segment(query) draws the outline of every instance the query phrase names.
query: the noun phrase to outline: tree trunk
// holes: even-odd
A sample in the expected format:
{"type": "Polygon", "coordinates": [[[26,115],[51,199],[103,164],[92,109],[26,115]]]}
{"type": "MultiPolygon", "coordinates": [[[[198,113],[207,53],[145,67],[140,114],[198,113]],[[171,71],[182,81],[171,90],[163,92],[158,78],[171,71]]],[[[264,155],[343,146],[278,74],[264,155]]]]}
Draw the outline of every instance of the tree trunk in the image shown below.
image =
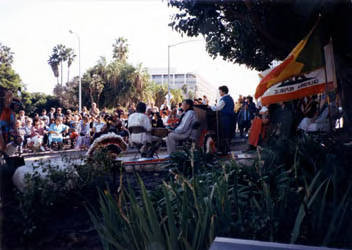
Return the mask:
{"type": "Polygon", "coordinates": [[[69,79],[70,67],[67,67],[67,82],[69,82],[69,79]]]}
{"type": "Polygon", "coordinates": [[[94,103],[94,100],[92,88],[89,88],[90,92],[90,98],[91,104],[94,103]]]}
{"type": "Polygon", "coordinates": [[[336,72],[338,85],[338,93],[342,103],[344,114],[343,118],[344,120],[344,125],[343,123],[344,131],[347,132],[351,137],[352,133],[352,63],[343,55],[335,53],[336,72]]]}
{"type": "Polygon", "coordinates": [[[63,62],[59,63],[61,64],[61,87],[63,84],[63,62]]]}

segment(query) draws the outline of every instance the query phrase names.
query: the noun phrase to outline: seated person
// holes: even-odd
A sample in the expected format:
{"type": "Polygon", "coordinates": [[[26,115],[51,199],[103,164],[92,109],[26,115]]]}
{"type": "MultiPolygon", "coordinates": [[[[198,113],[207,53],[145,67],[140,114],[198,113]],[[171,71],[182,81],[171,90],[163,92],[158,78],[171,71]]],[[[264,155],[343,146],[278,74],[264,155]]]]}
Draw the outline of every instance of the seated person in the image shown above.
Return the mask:
{"type": "Polygon", "coordinates": [[[58,116],[55,120],[55,123],[51,124],[48,131],[49,134],[48,139],[49,146],[52,146],[52,143],[55,142],[55,143],[59,143],[61,149],[63,141],[63,132],[68,133],[68,131],[69,127],[63,124],[62,121],[63,121],[62,117],[58,116]]]}
{"type": "MultiPolygon", "coordinates": [[[[303,118],[298,127],[298,130],[302,130],[306,132],[329,131],[330,128],[329,123],[329,108],[327,103],[325,103],[319,114],[318,110],[313,117],[307,117],[303,118]]],[[[336,106],[331,107],[336,109],[336,106]]]]}
{"type": "Polygon", "coordinates": [[[176,151],[176,145],[177,141],[185,140],[185,139],[189,138],[192,132],[192,126],[197,122],[197,118],[195,113],[193,109],[193,101],[189,99],[187,99],[182,102],[182,108],[184,112],[180,119],[179,125],[170,133],[169,134],[166,140],[168,154],[170,154],[176,151]]]}
{"type": "Polygon", "coordinates": [[[80,119],[78,115],[74,115],[70,121],[69,122],[69,137],[71,141],[71,148],[74,148],[74,143],[78,137],[79,136],[78,131],[78,126],[80,122],[79,119],[80,119]]]}
{"type": "Polygon", "coordinates": [[[159,112],[155,112],[153,116],[152,123],[152,127],[157,128],[164,128],[164,124],[161,116],[159,112]]]}
{"type": "Polygon", "coordinates": [[[179,121],[179,119],[177,115],[177,109],[175,108],[173,108],[169,116],[168,115],[167,123],[168,127],[172,128],[176,128],[177,125],[179,121]]]}
{"type": "Polygon", "coordinates": [[[84,116],[80,123],[78,127],[78,133],[79,135],[76,142],[75,149],[85,148],[89,148],[90,144],[90,127],[89,118],[86,116],[84,116]]]}
{"type": "Polygon", "coordinates": [[[32,127],[31,134],[30,138],[28,140],[28,144],[27,142],[28,147],[36,151],[40,150],[41,151],[45,151],[44,147],[43,146],[43,140],[45,132],[44,127],[41,126],[41,120],[37,119],[34,122],[34,126],[32,127]]]}
{"type": "Polygon", "coordinates": [[[102,134],[104,126],[105,126],[105,122],[104,124],[103,118],[102,116],[98,116],[96,120],[96,121],[93,122],[93,140],[100,136],[102,134]]]}
{"type": "Polygon", "coordinates": [[[129,133],[128,131],[123,124],[122,120],[115,114],[114,116],[107,116],[106,118],[106,122],[105,126],[102,129],[102,133],[107,133],[112,132],[118,135],[119,135],[125,139],[127,139],[129,135],[129,133]]]}
{"type": "Polygon", "coordinates": [[[260,109],[259,115],[258,115],[254,118],[249,132],[248,143],[249,145],[249,149],[254,149],[258,146],[257,145],[261,143],[265,137],[266,132],[268,123],[269,123],[269,119],[268,108],[264,106],[260,109]]]}
{"type": "Polygon", "coordinates": [[[24,146],[27,146],[29,140],[31,136],[32,130],[32,119],[30,118],[26,118],[25,122],[25,126],[23,127],[25,132],[24,139],[24,146]]]}
{"type": "Polygon", "coordinates": [[[152,126],[150,118],[145,114],[146,110],[146,104],[142,102],[138,103],[136,108],[136,112],[130,115],[128,119],[128,124],[131,134],[129,139],[132,144],[143,145],[140,151],[142,152],[142,156],[152,157],[154,153],[161,141],[161,137],[152,136],[151,134],[152,126]]]}

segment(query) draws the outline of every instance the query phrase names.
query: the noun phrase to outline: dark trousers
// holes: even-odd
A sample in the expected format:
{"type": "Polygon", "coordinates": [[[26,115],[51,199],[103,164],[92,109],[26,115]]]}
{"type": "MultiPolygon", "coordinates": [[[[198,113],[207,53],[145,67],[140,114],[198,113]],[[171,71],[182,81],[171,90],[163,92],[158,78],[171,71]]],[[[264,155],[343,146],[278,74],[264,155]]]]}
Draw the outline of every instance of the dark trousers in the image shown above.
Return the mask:
{"type": "Polygon", "coordinates": [[[238,123],[239,126],[240,136],[243,137],[243,132],[247,133],[251,125],[251,121],[250,120],[246,120],[246,121],[243,120],[238,123]]]}
{"type": "Polygon", "coordinates": [[[224,115],[220,117],[220,128],[219,135],[220,139],[219,146],[219,151],[223,153],[223,154],[227,154],[230,150],[231,139],[233,136],[234,135],[235,117],[231,115],[227,116],[224,115]]]}

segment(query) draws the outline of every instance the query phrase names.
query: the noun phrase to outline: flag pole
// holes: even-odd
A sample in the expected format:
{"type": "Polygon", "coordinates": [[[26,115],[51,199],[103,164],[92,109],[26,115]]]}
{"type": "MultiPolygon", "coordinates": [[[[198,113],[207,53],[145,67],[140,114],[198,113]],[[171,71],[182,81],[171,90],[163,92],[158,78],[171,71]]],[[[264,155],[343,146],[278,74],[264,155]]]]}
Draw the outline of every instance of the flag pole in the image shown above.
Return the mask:
{"type": "Polygon", "coordinates": [[[329,91],[329,85],[328,87],[329,82],[327,70],[327,63],[329,63],[329,65],[331,68],[332,69],[328,72],[331,73],[332,73],[332,79],[334,86],[336,83],[336,79],[334,63],[333,50],[332,38],[330,36],[330,39],[328,45],[324,47],[325,63],[324,69],[326,85],[325,88],[325,94],[327,99],[328,105],[328,113],[329,119],[330,131],[334,130],[333,129],[332,119],[331,114],[330,100],[329,91]]]}

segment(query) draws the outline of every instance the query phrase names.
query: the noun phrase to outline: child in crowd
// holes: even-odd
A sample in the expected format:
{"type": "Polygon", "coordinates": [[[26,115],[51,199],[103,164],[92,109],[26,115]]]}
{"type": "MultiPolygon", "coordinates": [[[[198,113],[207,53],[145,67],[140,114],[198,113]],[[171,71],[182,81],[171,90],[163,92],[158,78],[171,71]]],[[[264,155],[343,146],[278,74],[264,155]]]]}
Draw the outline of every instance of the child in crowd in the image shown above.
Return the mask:
{"type": "Polygon", "coordinates": [[[23,144],[26,132],[23,126],[22,127],[22,123],[21,120],[16,120],[15,128],[16,128],[18,135],[21,139],[21,144],[19,145],[19,149],[20,153],[23,153],[23,144]]]}
{"type": "Polygon", "coordinates": [[[100,116],[99,115],[97,119],[93,124],[93,140],[100,136],[102,133],[103,129],[105,125],[105,122],[104,122],[102,117],[100,116]]]}
{"type": "Polygon", "coordinates": [[[51,124],[48,133],[49,131],[48,143],[49,141],[49,146],[52,147],[52,143],[58,143],[59,147],[59,149],[62,149],[63,145],[63,135],[64,131],[66,134],[68,131],[68,126],[64,125],[62,122],[62,117],[58,116],[55,121],[55,123],[51,124]]]}
{"type": "Polygon", "coordinates": [[[41,151],[45,151],[45,150],[42,144],[43,144],[43,141],[45,132],[44,127],[41,126],[41,120],[37,119],[34,121],[34,125],[32,128],[31,132],[31,136],[28,141],[28,147],[36,151],[40,150],[41,151]]]}
{"type": "Polygon", "coordinates": [[[77,141],[75,147],[75,149],[85,148],[86,149],[89,147],[90,143],[90,127],[89,118],[86,116],[84,116],[78,127],[79,137],[78,135],[77,141]]]}

